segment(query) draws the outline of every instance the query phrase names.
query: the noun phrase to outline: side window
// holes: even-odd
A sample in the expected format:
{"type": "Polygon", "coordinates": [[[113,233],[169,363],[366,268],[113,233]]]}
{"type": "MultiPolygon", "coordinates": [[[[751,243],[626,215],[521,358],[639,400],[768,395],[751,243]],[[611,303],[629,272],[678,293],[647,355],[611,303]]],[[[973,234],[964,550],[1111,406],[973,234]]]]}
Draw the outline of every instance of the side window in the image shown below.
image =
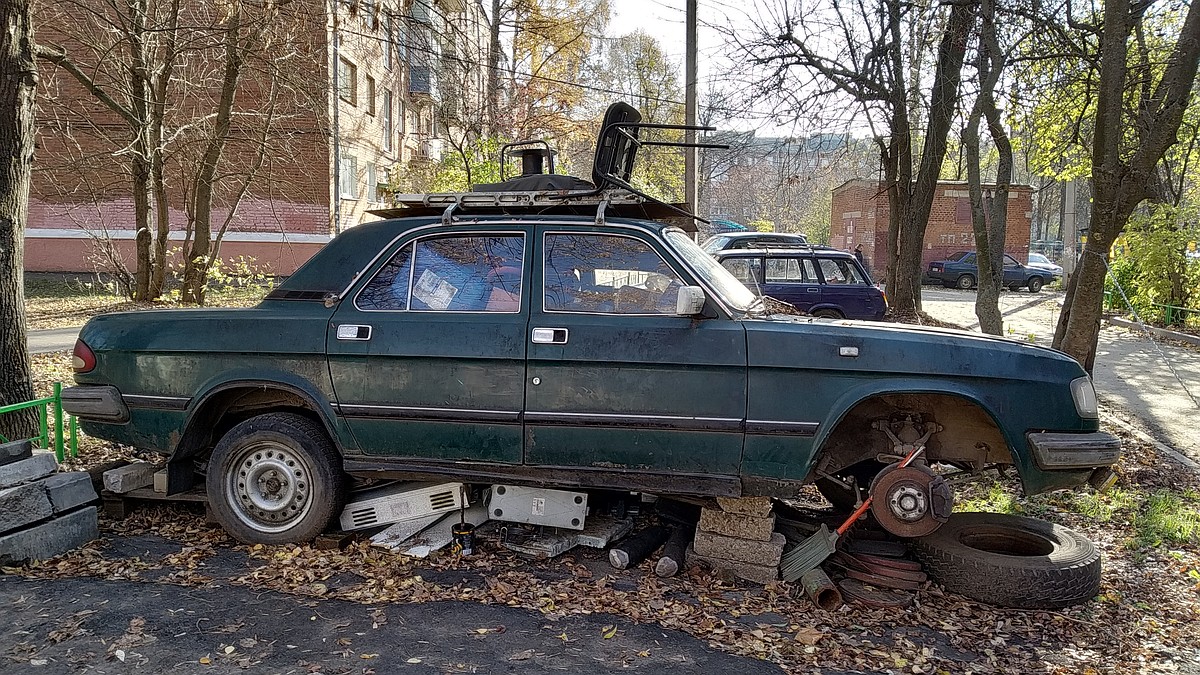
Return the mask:
{"type": "Polygon", "coordinates": [[[679,278],[657,253],[644,242],[632,238],[607,235],[575,234],[548,234],[545,239],[544,262],[544,307],[546,311],[629,314],[675,314],[678,289],[684,285],[679,278]]]}
{"type": "Polygon", "coordinates": [[[807,258],[777,258],[767,260],[766,279],[767,283],[817,283],[817,278],[813,261],[807,258]]]}
{"type": "Polygon", "coordinates": [[[973,253],[969,253],[962,257],[959,262],[965,264],[972,265],[976,264],[976,255],[973,253]]]}
{"type": "Polygon", "coordinates": [[[1010,267],[1015,268],[1020,264],[1015,259],[1010,256],[1006,255],[1004,257],[1004,261],[1003,265],[1006,267],[1010,267]]]}
{"type": "Polygon", "coordinates": [[[759,285],[759,281],[761,266],[761,259],[757,258],[727,258],[722,262],[722,266],[732,273],[740,282],[753,290],[759,285]]]}
{"type": "Polygon", "coordinates": [[[821,271],[827,284],[847,284],[866,285],[866,280],[855,265],[850,260],[821,258],[820,261],[821,271]]]}
{"type": "Polygon", "coordinates": [[[374,310],[520,312],[524,243],[524,237],[520,235],[505,236],[454,236],[423,239],[405,247],[390,260],[370,282],[355,301],[359,309],[374,310]]]}

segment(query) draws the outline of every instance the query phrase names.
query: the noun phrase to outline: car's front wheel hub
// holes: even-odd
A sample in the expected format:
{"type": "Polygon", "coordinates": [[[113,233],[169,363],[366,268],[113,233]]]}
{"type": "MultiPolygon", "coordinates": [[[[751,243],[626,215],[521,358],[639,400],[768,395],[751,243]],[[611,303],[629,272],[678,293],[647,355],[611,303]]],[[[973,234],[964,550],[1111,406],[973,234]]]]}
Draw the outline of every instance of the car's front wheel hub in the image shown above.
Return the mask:
{"type": "Polygon", "coordinates": [[[269,532],[286,530],[294,522],[304,517],[311,505],[311,494],[307,466],[298,454],[280,443],[262,442],[248,447],[239,455],[235,470],[227,486],[228,495],[232,497],[229,501],[242,521],[260,531],[269,532]]]}

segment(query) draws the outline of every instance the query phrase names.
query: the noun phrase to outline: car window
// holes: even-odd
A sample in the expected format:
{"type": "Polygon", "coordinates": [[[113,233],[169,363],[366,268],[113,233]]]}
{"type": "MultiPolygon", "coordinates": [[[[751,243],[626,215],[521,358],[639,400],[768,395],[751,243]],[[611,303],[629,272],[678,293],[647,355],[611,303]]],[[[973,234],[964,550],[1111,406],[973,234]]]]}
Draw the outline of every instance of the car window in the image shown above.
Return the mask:
{"type": "Polygon", "coordinates": [[[861,273],[857,266],[847,259],[840,259],[820,258],[819,263],[825,282],[829,284],[867,285],[867,281],[861,273]]]}
{"type": "Polygon", "coordinates": [[[702,249],[707,253],[711,254],[723,250],[726,244],[729,240],[729,237],[714,235],[707,240],[702,246],[702,249]]]}
{"type": "Polygon", "coordinates": [[[455,311],[488,312],[520,312],[524,243],[524,235],[501,236],[452,236],[423,239],[407,245],[395,254],[366,286],[356,299],[356,307],[366,310],[455,311]]]}
{"type": "Polygon", "coordinates": [[[1028,257],[1030,264],[1041,264],[1046,265],[1050,264],[1049,259],[1045,256],[1041,254],[1035,253],[1030,253],[1028,257]]]}
{"type": "Polygon", "coordinates": [[[767,260],[766,273],[766,282],[771,283],[819,283],[813,260],[809,258],[772,258],[767,260]]]}
{"type": "Polygon", "coordinates": [[[976,253],[969,253],[962,256],[958,261],[965,264],[976,264],[976,253]]]}
{"type": "Polygon", "coordinates": [[[761,258],[727,258],[722,261],[721,265],[743,284],[752,289],[756,288],[759,284],[758,280],[761,275],[761,258]]]}
{"type": "Polygon", "coordinates": [[[649,245],[640,240],[622,236],[582,234],[548,234],[545,239],[544,262],[544,306],[547,311],[631,314],[676,314],[678,290],[684,285],[677,275],[649,245]]]}
{"type": "Polygon", "coordinates": [[[1017,260],[1008,255],[1004,255],[1004,261],[1003,263],[1005,267],[1015,267],[1020,265],[1017,260]]]}

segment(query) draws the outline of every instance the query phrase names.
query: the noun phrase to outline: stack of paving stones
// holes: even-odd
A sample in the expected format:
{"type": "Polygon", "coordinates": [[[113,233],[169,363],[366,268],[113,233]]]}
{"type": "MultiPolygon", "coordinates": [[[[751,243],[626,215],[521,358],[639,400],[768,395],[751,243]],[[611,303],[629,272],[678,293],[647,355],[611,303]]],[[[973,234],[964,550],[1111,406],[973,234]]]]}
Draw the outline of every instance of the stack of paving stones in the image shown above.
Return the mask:
{"type": "Polygon", "coordinates": [[[92,505],[98,498],[89,475],[85,472],[58,473],[58,465],[53,452],[34,451],[29,440],[0,444],[0,564],[13,564],[45,559],[64,553],[98,537],[97,507],[92,505]]]}
{"type": "Polygon", "coordinates": [[[703,508],[693,546],[694,557],[715,569],[727,571],[744,580],[764,584],[778,579],[780,561],[786,541],[784,535],[774,531],[775,520],[770,497],[753,497],[749,498],[718,498],[720,509],[703,508]]]}

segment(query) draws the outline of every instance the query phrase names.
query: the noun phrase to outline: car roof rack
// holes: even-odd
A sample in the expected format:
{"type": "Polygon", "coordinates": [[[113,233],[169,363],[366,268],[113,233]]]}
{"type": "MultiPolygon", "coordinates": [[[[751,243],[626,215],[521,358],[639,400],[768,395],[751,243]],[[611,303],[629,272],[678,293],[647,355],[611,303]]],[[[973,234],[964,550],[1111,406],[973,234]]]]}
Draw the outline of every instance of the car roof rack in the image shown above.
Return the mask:
{"type": "Polygon", "coordinates": [[[395,207],[372,209],[368,213],[385,218],[443,216],[452,208],[454,214],[489,214],[512,215],[535,213],[542,215],[576,215],[597,216],[597,223],[602,225],[605,217],[617,217],[656,220],[670,220],[686,231],[697,231],[691,218],[680,217],[680,210],[685,208],[685,204],[666,204],[623,189],[559,191],[523,191],[402,194],[393,195],[395,207]]]}

